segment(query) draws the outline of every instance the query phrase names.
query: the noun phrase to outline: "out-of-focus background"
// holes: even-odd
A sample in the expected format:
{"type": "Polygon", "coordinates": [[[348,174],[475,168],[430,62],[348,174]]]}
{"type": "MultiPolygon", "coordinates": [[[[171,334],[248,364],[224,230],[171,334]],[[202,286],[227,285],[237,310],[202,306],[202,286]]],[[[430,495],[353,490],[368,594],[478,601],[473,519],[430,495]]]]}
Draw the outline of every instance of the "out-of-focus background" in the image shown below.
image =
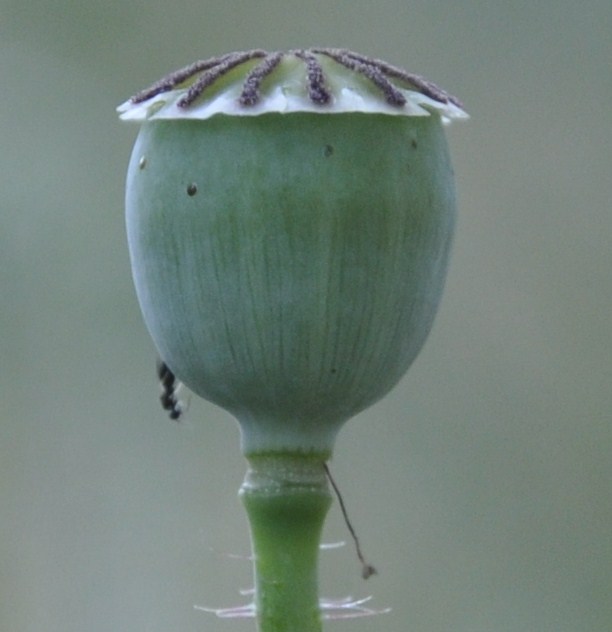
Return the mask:
{"type": "MultiPolygon", "coordinates": [[[[254,622],[220,620],[193,607],[237,605],[249,600],[238,592],[250,586],[249,550],[247,526],[236,493],[245,472],[234,421],[210,404],[193,400],[187,420],[176,426],[158,408],[154,349],[143,326],[131,282],[123,225],[124,174],[137,127],[118,123],[114,108],[133,93],[178,66],[219,53],[254,47],[275,49],[322,45],[348,47],[423,74],[462,98],[473,119],[448,130],[457,179],[460,218],[449,279],[439,317],[421,357],[392,394],[343,428],[332,466],[367,554],[381,574],[363,583],[351,546],[322,553],[322,590],[327,597],[374,595],[372,607],[394,609],[375,618],[325,624],[328,630],[411,632],[605,632],[612,629],[612,217],[610,206],[612,143],[612,4],[607,0],[481,1],[236,1],[0,0],[0,629],[9,632],[254,631],[254,622]]],[[[326,529],[326,541],[348,538],[336,504],[326,529]]]]}

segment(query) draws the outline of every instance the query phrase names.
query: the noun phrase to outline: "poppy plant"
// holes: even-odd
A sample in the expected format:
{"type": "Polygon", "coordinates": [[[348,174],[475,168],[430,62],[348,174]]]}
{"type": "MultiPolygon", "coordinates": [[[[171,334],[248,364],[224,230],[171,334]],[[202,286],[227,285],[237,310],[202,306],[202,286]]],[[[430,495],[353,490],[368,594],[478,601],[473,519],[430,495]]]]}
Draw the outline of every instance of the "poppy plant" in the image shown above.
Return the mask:
{"type": "MultiPolygon", "coordinates": [[[[262,632],[315,632],[321,625],[316,571],[320,532],[331,501],[325,467],[339,429],[351,417],[380,399],[400,380],[418,354],[432,326],[444,284],[455,221],[454,179],[443,128],[446,122],[467,117],[458,100],[425,79],[379,60],[345,50],[324,48],[271,53],[260,50],[232,53],[192,64],[165,77],[118,108],[122,119],[141,124],[128,170],[126,200],[128,238],[134,281],[144,319],[163,362],[167,386],[176,378],[195,393],[229,411],[240,424],[242,449],[250,467],[240,493],[250,519],[255,571],[255,614],[262,632]]],[[[172,393],[166,393],[166,407],[178,416],[172,393]]]]}

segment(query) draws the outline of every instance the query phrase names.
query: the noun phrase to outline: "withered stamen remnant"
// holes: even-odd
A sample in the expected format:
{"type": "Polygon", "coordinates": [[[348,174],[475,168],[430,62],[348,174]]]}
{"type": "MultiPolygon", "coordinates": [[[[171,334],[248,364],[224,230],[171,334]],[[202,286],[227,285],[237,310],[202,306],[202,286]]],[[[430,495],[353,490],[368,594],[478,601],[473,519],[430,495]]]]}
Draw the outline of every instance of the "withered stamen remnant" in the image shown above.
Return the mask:
{"type": "Polygon", "coordinates": [[[162,393],[160,396],[160,401],[163,409],[168,411],[169,417],[173,420],[179,420],[183,412],[180,404],[176,396],[177,382],[175,375],[166,364],[163,360],[158,360],[157,365],[157,373],[162,389],[162,393]]]}
{"type": "Polygon", "coordinates": [[[379,574],[378,573],[377,569],[366,561],[361,549],[360,541],[354,528],[349,518],[345,503],[342,495],[337,484],[332,476],[328,465],[324,462],[324,470],[338,500],[343,517],[346,525],[354,542],[358,558],[362,565],[362,578],[366,580],[373,575],[379,574]]]}
{"type": "Polygon", "coordinates": [[[240,104],[246,106],[256,105],[260,98],[260,87],[262,80],[272,72],[280,62],[284,55],[283,51],[266,55],[262,62],[249,72],[244,82],[242,91],[239,100],[240,104]]]}
{"type": "Polygon", "coordinates": [[[312,52],[300,50],[293,53],[307,64],[307,77],[309,89],[309,98],[315,103],[322,105],[326,104],[330,101],[331,96],[324,84],[324,77],[322,67],[312,52]]]}
{"type": "Polygon", "coordinates": [[[292,55],[305,62],[309,98],[315,105],[326,106],[331,100],[331,95],[326,86],[324,72],[316,55],[324,55],[371,81],[382,92],[390,106],[401,107],[406,104],[406,97],[391,80],[397,80],[426,96],[441,103],[450,103],[462,108],[462,102],[421,76],[407,72],[380,59],[370,58],[344,49],[328,48],[313,48],[269,53],[260,49],[231,53],[205,60],[200,60],[171,73],[148,88],[138,93],[131,99],[132,103],[141,103],[159,94],[170,91],[190,79],[195,78],[185,94],[176,104],[181,108],[188,108],[213,83],[239,65],[257,59],[263,60],[249,71],[244,81],[238,101],[243,107],[255,106],[261,99],[261,82],[272,73],[284,57],[292,55]]]}

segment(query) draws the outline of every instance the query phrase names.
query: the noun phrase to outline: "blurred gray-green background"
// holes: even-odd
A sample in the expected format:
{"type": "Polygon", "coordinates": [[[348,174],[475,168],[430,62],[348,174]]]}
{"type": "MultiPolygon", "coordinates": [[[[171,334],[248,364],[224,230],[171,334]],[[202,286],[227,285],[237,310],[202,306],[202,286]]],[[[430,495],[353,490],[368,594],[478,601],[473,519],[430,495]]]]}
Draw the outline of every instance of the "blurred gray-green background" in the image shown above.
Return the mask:
{"type": "MultiPolygon", "coordinates": [[[[237,592],[250,586],[249,552],[248,531],[236,493],[245,472],[234,421],[210,404],[193,400],[185,423],[173,425],[158,408],[154,350],[142,323],[131,282],[123,225],[123,178],[137,127],[118,123],[114,108],[132,93],[180,65],[218,53],[254,47],[273,49],[320,45],[349,47],[421,73],[462,97],[473,119],[448,130],[457,178],[460,220],[446,293],[434,331],[413,369],[389,397],[348,424],[340,435],[333,466],[364,547],[381,575],[363,583],[351,546],[322,554],[322,593],[330,597],[374,595],[372,607],[394,609],[375,618],[325,624],[328,630],[411,632],[606,632],[612,629],[612,215],[610,211],[612,140],[612,6],[608,0],[482,1],[262,1],[0,0],[0,356],[0,630],[8,632],[138,632],[254,630],[254,622],[220,620],[193,605],[230,606],[249,600],[237,592]]],[[[333,542],[348,537],[336,505],[330,516],[325,539],[333,542]]]]}

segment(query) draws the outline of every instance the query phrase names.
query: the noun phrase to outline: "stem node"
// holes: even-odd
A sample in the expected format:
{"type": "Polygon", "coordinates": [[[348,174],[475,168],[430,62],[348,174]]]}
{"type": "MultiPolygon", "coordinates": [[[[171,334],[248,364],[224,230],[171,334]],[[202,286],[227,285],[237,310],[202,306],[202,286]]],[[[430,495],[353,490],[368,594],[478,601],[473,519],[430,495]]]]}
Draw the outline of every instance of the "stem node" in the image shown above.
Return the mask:
{"type": "Polygon", "coordinates": [[[260,632],[321,632],[321,621],[318,594],[318,554],[322,527],[331,502],[324,465],[324,457],[298,454],[249,456],[249,467],[240,494],[249,519],[254,560],[255,598],[255,611],[260,632]]]}

